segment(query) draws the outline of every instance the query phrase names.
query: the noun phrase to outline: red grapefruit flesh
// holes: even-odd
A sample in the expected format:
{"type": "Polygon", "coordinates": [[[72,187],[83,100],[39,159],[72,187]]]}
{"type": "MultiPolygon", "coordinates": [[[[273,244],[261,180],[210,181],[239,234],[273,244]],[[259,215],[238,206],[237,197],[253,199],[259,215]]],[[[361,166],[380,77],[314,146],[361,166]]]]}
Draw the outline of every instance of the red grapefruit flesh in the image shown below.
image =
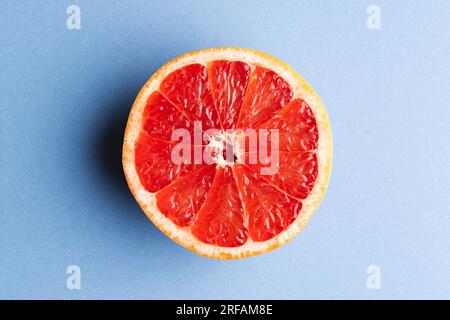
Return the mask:
{"type": "Polygon", "coordinates": [[[234,129],[236,124],[244,97],[245,92],[247,88],[250,71],[250,66],[244,62],[238,61],[214,61],[208,64],[208,75],[213,95],[215,106],[220,118],[222,129],[234,129]]]}
{"type": "Polygon", "coordinates": [[[226,247],[234,247],[243,245],[247,240],[248,234],[243,210],[231,167],[218,168],[213,184],[203,205],[197,217],[192,226],[192,234],[205,243],[226,247]]]}
{"type": "Polygon", "coordinates": [[[156,193],[156,201],[157,205],[163,214],[176,224],[180,226],[187,226],[191,224],[204,202],[210,188],[215,175],[216,170],[215,165],[208,165],[192,172],[176,180],[167,187],[156,193]]]}
{"type": "MultiPolygon", "coordinates": [[[[303,99],[294,99],[280,110],[270,119],[261,125],[261,129],[279,129],[279,151],[305,151],[318,149],[318,138],[319,138],[316,120],[311,109],[303,99]]],[[[269,133],[268,141],[270,141],[270,130],[269,133]]]]}
{"type": "Polygon", "coordinates": [[[255,241],[263,241],[271,239],[282,231],[292,223],[300,212],[302,205],[300,201],[291,197],[284,192],[281,192],[263,179],[261,175],[253,171],[242,165],[235,165],[235,171],[239,190],[241,190],[241,194],[245,209],[249,217],[249,235],[255,241]]]}
{"type": "MultiPolygon", "coordinates": [[[[278,166],[273,174],[266,174],[260,175],[262,179],[266,180],[270,184],[289,195],[298,199],[304,199],[309,195],[313,188],[318,174],[318,167],[317,156],[315,152],[297,151],[290,152],[280,151],[278,154],[278,166]]],[[[252,171],[261,173],[263,168],[270,169],[270,164],[262,163],[257,159],[256,164],[250,164],[251,160],[246,161],[246,166],[252,171]]],[[[245,155],[246,159],[249,159],[251,153],[246,153],[245,155]]]]}
{"type": "Polygon", "coordinates": [[[177,144],[177,142],[166,141],[155,138],[142,131],[136,142],[135,148],[136,152],[135,159],[135,165],[140,181],[146,190],[150,192],[155,192],[160,190],[176,180],[177,178],[185,175],[204,166],[206,164],[195,164],[193,159],[194,151],[193,149],[198,147],[202,148],[202,146],[188,145],[191,150],[190,155],[191,160],[187,163],[182,163],[178,164],[173,162],[171,155],[177,144]]]}
{"type": "Polygon", "coordinates": [[[269,69],[256,66],[250,76],[250,80],[245,95],[239,118],[238,118],[236,127],[245,129],[250,128],[255,128],[259,125],[268,120],[283,106],[289,102],[293,96],[293,92],[289,84],[277,74],[269,69]]]}
{"type": "Polygon", "coordinates": [[[172,73],[161,83],[160,92],[172,102],[186,117],[192,121],[201,121],[202,125],[204,129],[213,128],[220,128],[218,116],[213,102],[210,88],[207,76],[207,68],[200,64],[191,64],[177,70],[172,73]]]}
{"type": "Polygon", "coordinates": [[[171,135],[174,130],[180,128],[184,128],[192,133],[193,127],[192,123],[177,110],[172,103],[171,103],[156,90],[149,98],[143,114],[143,131],[154,138],[167,141],[171,141],[171,135]]]}
{"type": "Polygon", "coordinates": [[[144,211],[157,226],[175,241],[198,253],[215,258],[238,258],[258,254],[280,246],[299,232],[317,207],[327,185],[331,164],[331,133],[326,112],[317,96],[305,81],[291,69],[276,59],[258,52],[235,48],[226,48],[201,51],[178,58],[160,69],[141,91],[132,109],[125,137],[123,163],[130,188],[144,211]],[[189,151],[188,161],[180,162],[173,161],[173,155],[179,153],[179,141],[172,141],[172,133],[177,129],[185,129],[192,137],[194,121],[200,121],[204,131],[217,128],[224,138],[228,129],[255,129],[260,141],[267,140],[270,151],[265,155],[257,149],[250,149],[247,144],[237,155],[237,149],[230,149],[234,156],[233,160],[228,159],[224,150],[215,151],[213,163],[194,158],[195,150],[203,152],[209,141],[202,141],[203,146],[194,146],[193,139],[183,140],[182,154],[189,151]],[[278,130],[279,146],[271,145],[272,129],[278,130]],[[262,173],[269,168],[276,168],[272,173],[262,173]],[[276,166],[269,162],[277,159],[276,166]],[[256,161],[249,161],[252,156],[256,161]]]}

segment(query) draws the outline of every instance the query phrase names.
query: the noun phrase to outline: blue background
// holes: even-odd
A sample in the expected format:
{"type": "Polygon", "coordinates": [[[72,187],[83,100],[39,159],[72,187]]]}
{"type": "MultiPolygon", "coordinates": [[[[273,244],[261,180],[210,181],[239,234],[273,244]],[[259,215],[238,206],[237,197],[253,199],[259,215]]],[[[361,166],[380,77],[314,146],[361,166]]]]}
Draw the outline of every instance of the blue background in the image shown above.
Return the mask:
{"type": "Polygon", "coordinates": [[[0,298],[55,298],[68,299],[91,298],[298,298],[450,298],[449,126],[450,120],[450,29],[448,25],[450,2],[446,1],[294,1],[121,1],[2,1],[0,5],[0,131],[1,214],[0,219],[0,298]],[[317,213],[298,237],[278,250],[258,257],[236,261],[216,261],[193,254],[165,237],[142,213],[126,186],[121,167],[121,146],[126,119],[133,101],[141,86],[161,65],[177,55],[197,49],[228,45],[253,48],[275,55],[299,71],[314,87],[325,103],[332,123],[334,139],[334,166],[328,191],[317,213]],[[66,267],[72,264],[80,265],[82,275],[82,290],[67,290],[66,285],[66,267]],[[381,7],[382,29],[377,31],[366,29],[367,8],[371,3],[381,7]],[[368,290],[366,268],[374,263],[382,271],[382,290],[368,290]],[[66,8],[73,3],[81,7],[81,30],[68,30],[66,8]]]}

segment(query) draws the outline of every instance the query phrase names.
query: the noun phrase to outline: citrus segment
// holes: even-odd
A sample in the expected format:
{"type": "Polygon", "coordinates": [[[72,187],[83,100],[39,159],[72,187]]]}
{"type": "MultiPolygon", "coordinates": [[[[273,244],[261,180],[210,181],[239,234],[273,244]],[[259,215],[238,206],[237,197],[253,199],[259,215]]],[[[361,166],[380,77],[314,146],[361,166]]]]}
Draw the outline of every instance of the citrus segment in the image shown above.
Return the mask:
{"type": "Polygon", "coordinates": [[[216,109],[219,115],[221,125],[223,130],[230,129],[234,129],[239,113],[247,86],[250,70],[250,66],[244,62],[238,61],[228,61],[221,60],[208,63],[208,77],[216,109]]]}
{"type": "Polygon", "coordinates": [[[290,152],[281,151],[276,154],[278,165],[277,167],[267,161],[262,162],[260,157],[254,156],[256,160],[256,164],[251,164],[250,157],[250,153],[245,154],[247,167],[256,172],[263,172],[264,168],[268,174],[261,174],[261,177],[275,187],[283,191],[289,195],[300,199],[304,199],[310,194],[315,183],[318,173],[318,167],[317,156],[315,152],[294,151],[290,152]]]}
{"type": "Polygon", "coordinates": [[[237,121],[236,128],[255,128],[259,125],[268,120],[283,106],[291,100],[293,93],[291,86],[286,81],[273,71],[259,66],[256,66],[254,70],[251,72],[248,87],[245,94],[239,117],[237,121]]]}
{"type": "Polygon", "coordinates": [[[191,149],[189,163],[177,163],[172,160],[172,151],[176,146],[178,142],[170,142],[157,139],[142,131],[136,141],[135,150],[135,166],[141,183],[146,190],[150,192],[155,192],[160,190],[165,187],[177,178],[202,167],[205,163],[196,164],[193,160],[194,148],[204,148],[201,146],[195,146],[189,145],[186,149],[191,149]]]}
{"type": "Polygon", "coordinates": [[[173,72],[166,77],[161,84],[160,89],[161,93],[177,107],[186,117],[192,121],[200,121],[204,129],[213,128],[220,128],[218,116],[214,106],[208,81],[207,74],[207,68],[200,64],[192,64],[183,67],[173,72]]]}
{"type": "Polygon", "coordinates": [[[262,178],[260,174],[251,170],[245,166],[236,164],[234,170],[236,177],[237,186],[240,192],[246,215],[249,215],[249,235],[255,241],[265,241],[270,239],[277,235],[292,224],[300,212],[303,204],[298,200],[291,197],[275,188],[262,178]]]}
{"type": "Polygon", "coordinates": [[[306,102],[301,99],[294,99],[280,110],[270,119],[261,125],[261,128],[267,129],[267,135],[263,138],[270,142],[270,133],[269,129],[278,129],[279,135],[279,151],[302,151],[315,150],[318,146],[318,138],[319,138],[316,120],[312,111],[306,102]]]}
{"type": "Polygon", "coordinates": [[[173,222],[180,226],[188,226],[194,219],[203,203],[210,188],[216,171],[215,165],[209,165],[203,167],[177,179],[172,183],[160,191],[156,193],[156,203],[161,212],[173,222]]]}
{"type": "Polygon", "coordinates": [[[167,141],[171,141],[171,134],[175,129],[184,128],[192,133],[193,126],[191,122],[185,117],[165,98],[157,90],[150,95],[143,113],[143,131],[155,138],[159,138],[167,141]]]}
{"type": "Polygon", "coordinates": [[[206,243],[226,247],[234,247],[243,245],[247,240],[248,236],[248,232],[245,224],[241,202],[237,189],[231,168],[227,167],[221,168],[219,167],[208,195],[191,229],[194,236],[206,243]]]}
{"type": "Polygon", "coordinates": [[[135,165],[141,183],[146,190],[150,192],[158,191],[167,185],[181,173],[181,165],[177,165],[172,162],[170,157],[171,151],[171,143],[158,140],[150,136],[142,132],[136,142],[135,149],[135,165]]]}

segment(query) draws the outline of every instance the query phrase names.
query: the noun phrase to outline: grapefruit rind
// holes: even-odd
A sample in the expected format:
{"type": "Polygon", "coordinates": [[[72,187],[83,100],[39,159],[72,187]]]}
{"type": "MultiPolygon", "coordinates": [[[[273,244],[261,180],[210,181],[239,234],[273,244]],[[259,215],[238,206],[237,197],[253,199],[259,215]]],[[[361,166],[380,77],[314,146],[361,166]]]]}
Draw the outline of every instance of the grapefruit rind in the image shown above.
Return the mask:
{"type": "Polygon", "coordinates": [[[122,161],[127,182],[131,191],[141,208],[152,222],[164,233],[177,243],[198,254],[212,258],[221,259],[235,259],[253,256],[267,252],[283,245],[300,232],[312,216],[320,203],[328,185],[332,164],[332,133],[328,115],[319,97],[308,83],[294,70],[285,63],[276,58],[264,53],[255,50],[233,47],[225,47],[200,50],[181,55],[162,66],[145,84],[137,96],[130,112],[125,132],[122,161]],[[172,72],[184,66],[194,63],[200,63],[204,65],[214,60],[237,60],[245,62],[252,66],[259,65],[272,70],[277,73],[290,84],[294,93],[293,99],[302,98],[310,107],[316,119],[319,135],[317,154],[318,158],[318,174],[316,182],[309,196],[302,201],[303,205],[301,212],[294,222],[285,230],[273,238],[263,242],[255,242],[249,238],[244,245],[237,247],[221,247],[204,243],[193,236],[189,231],[189,227],[181,227],[176,225],[162,214],[156,205],[155,194],[146,191],[140,181],[135,166],[135,143],[141,129],[143,112],[148,98],[152,92],[158,89],[161,82],[172,72]]]}

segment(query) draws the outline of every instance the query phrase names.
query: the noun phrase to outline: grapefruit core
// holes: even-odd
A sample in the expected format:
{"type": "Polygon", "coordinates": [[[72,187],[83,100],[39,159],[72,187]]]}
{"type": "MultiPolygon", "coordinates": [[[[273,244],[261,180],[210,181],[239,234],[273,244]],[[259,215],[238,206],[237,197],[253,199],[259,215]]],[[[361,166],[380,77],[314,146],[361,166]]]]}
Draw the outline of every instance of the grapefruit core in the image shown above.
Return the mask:
{"type": "MultiPolygon", "coordinates": [[[[228,47],[202,50],[182,55],[162,66],[147,82],[138,94],[130,113],[125,133],[122,160],[125,174],[130,190],[147,216],[159,229],[176,242],[192,251],[205,256],[221,259],[232,259],[253,256],[279,247],[294,237],[306,224],[317,208],[325,192],[329,180],[332,160],[332,135],[327,113],[320,99],[309,84],[297,73],[283,62],[264,53],[248,49],[228,47]],[[253,153],[245,144],[240,147],[241,154],[233,156],[243,161],[189,162],[173,162],[172,152],[179,141],[173,141],[172,133],[179,128],[194,133],[194,124],[200,122],[203,130],[216,129],[224,133],[236,130],[257,130],[270,141],[272,129],[277,131],[277,154],[277,170],[271,174],[260,174],[269,164],[263,161],[245,162],[253,153]]],[[[183,150],[208,148],[208,143],[197,145],[191,140],[183,143],[190,144],[183,150]]]]}

